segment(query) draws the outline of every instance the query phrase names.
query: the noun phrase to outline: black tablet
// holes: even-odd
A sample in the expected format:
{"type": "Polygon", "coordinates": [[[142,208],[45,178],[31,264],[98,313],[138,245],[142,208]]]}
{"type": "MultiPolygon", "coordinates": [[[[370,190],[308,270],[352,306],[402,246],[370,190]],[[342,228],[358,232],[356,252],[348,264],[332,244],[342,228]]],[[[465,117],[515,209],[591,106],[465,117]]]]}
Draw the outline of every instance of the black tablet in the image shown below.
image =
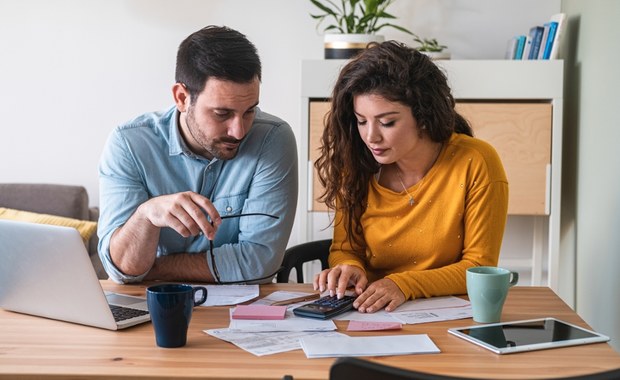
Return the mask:
{"type": "Polygon", "coordinates": [[[505,354],[593,343],[609,341],[609,337],[568,323],[554,318],[544,318],[538,319],[497,323],[456,328],[452,328],[447,331],[454,335],[481,346],[498,354],[505,354]]]}

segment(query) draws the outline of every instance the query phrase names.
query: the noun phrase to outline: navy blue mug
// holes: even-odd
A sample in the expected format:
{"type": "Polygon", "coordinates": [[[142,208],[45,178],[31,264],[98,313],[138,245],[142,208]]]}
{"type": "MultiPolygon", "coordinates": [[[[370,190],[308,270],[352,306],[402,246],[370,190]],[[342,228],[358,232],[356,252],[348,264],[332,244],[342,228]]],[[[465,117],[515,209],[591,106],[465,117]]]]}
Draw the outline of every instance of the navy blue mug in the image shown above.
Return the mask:
{"type": "Polygon", "coordinates": [[[147,288],[147,303],[158,346],[168,348],[181,347],[185,345],[187,340],[187,332],[194,306],[200,305],[206,301],[207,295],[207,288],[202,286],[194,286],[183,284],[161,284],[151,286],[147,288]],[[201,293],[198,300],[195,299],[197,293],[201,293]]]}

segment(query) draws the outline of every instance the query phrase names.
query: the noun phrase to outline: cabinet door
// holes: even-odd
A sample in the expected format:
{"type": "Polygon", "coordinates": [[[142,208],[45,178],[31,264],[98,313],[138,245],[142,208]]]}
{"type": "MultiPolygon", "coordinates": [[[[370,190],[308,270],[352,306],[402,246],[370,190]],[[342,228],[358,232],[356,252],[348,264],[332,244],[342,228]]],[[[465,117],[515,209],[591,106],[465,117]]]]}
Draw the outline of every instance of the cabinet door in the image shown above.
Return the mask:
{"type": "MultiPolygon", "coordinates": [[[[551,148],[552,108],[551,103],[515,102],[477,102],[457,102],[457,111],[471,123],[475,136],[490,143],[497,151],[505,168],[509,182],[510,194],[508,213],[512,215],[548,215],[548,200],[551,148]]],[[[329,109],[330,103],[324,100],[311,100],[309,106],[309,161],[313,164],[319,154],[320,141],[324,127],[324,118],[329,109]]],[[[327,211],[325,205],[315,200],[323,193],[315,171],[312,167],[312,211],[327,211]]]]}
{"type": "Polygon", "coordinates": [[[474,131],[474,136],[488,142],[497,150],[505,169],[509,183],[510,195],[508,213],[514,215],[549,215],[548,201],[550,181],[552,110],[551,103],[515,102],[500,103],[496,102],[457,102],[457,111],[470,122],[474,131]]]}

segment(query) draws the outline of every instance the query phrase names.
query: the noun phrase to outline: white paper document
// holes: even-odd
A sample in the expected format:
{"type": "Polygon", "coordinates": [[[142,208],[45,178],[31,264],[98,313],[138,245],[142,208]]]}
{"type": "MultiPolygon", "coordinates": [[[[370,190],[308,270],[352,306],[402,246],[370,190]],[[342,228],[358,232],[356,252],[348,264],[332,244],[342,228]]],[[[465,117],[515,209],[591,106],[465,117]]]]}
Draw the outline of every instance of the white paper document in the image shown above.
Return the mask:
{"type": "Polygon", "coordinates": [[[400,306],[393,312],[389,313],[394,318],[405,324],[412,324],[443,321],[470,318],[472,317],[472,312],[470,302],[460,298],[452,296],[447,296],[443,297],[436,297],[425,299],[419,299],[407,302],[400,306]]]}
{"type": "Polygon", "coordinates": [[[229,342],[248,352],[258,356],[269,355],[294,350],[301,349],[300,338],[311,337],[319,334],[326,337],[346,337],[346,335],[336,332],[267,332],[263,333],[243,332],[237,332],[226,329],[214,329],[212,330],[204,330],[204,332],[212,336],[229,342]]]}
{"type": "Polygon", "coordinates": [[[255,320],[231,319],[229,329],[233,331],[260,332],[276,332],[323,331],[333,331],[338,329],[332,320],[322,320],[296,317],[290,310],[287,310],[284,320],[255,320]]]}
{"type": "Polygon", "coordinates": [[[472,311],[471,306],[461,306],[463,307],[415,311],[397,312],[391,313],[394,318],[405,324],[412,324],[434,322],[470,318],[472,317],[472,311]]]}
{"type": "Polygon", "coordinates": [[[453,296],[442,296],[440,297],[422,298],[406,302],[399,306],[394,312],[395,313],[408,311],[431,310],[466,306],[470,305],[470,302],[461,298],[453,296]]]}
{"type": "Polygon", "coordinates": [[[305,337],[301,339],[301,346],[308,358],[317,358],[351,356],[377,356],[440,353],[439,349],[429,337],[425,334],[418,335],[373,336],[369,337],[331,337],[319,336],[305,337]]]}
{"type": "Polygon", "coordinates": [[[213,306],[234,305],[251,300],[259,296],[259,285],[206,285],[208,293],[206,302],[199,306],[213,306]]]}
{"type": "Polygon", "coordinates": [[[473,317],[469,301],[453,296],[445,296],[443,297],[435,297],[408,301],[399,306],[395,311],[389,313],[384,310],[381,310],[374,313],[360,313],[354,310],[340,315],[334,318],[337,320],[353,320],[367,322],[399,322],[405,324],[412,324],[469,318],[473,317]]]}

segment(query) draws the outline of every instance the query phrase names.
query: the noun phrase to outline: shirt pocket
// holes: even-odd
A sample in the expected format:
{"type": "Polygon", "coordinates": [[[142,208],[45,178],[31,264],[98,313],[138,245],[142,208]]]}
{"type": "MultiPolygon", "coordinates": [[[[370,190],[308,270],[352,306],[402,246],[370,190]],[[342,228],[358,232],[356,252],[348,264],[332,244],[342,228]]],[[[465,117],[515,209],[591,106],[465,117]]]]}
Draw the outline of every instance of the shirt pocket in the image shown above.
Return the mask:
{"type": "Polygon", "coordinates": [[[239,229],[240,220],[245,217],[233,217],[242,213],[244,204],[247,197],[247,193],[230,196],[220,197],[212,201],[212,202],[222,218],[222,223],[218,229],[214,242],[215,246],[218,246],[229,243],[237,243],[238,241],[240,228],[239,229]]]}

